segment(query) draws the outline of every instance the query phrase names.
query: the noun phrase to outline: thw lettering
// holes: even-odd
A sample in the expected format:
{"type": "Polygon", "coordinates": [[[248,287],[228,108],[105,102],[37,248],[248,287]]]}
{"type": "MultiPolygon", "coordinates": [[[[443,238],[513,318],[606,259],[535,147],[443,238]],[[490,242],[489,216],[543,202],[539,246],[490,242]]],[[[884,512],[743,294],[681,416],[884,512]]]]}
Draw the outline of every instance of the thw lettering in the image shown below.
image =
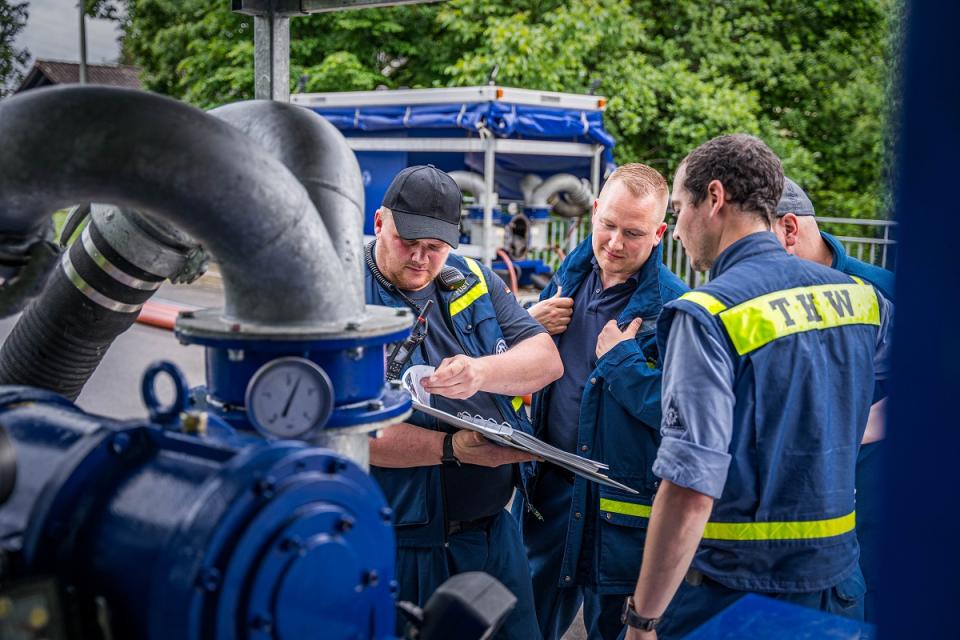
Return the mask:
{"type": "Polygon", "coordinates": [[[784,318],[785,324],[788,327],[795,325],[795,322],[790,315],[787,309],[789,305],[789,301],[785,298],[778,298],[770,301],[769,304],[772,309],[776,309],[780,311],[784,318]]]}
{"type": "Polygon", "coordinates": [[[823,293],[839,317],[843,318],[846,315],[853,316],[854,312],[849,290],[839,290],[837,291],[826,291],[823,293]]]}

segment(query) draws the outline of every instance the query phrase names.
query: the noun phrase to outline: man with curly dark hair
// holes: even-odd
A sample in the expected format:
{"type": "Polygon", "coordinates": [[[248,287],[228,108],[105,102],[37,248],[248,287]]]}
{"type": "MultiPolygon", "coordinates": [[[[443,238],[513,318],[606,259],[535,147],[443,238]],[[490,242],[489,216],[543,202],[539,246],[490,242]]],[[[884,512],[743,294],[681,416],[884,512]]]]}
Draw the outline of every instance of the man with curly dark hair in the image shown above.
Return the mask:
{"type": "Polygon", "coordinates": [[[632,640],[655,637],[679,638],[750,592],[862,620],[864,585],[858,562],[854,478],[857,453],[873,398],[875,379],[883,378],[892,309],[870,283],[788,254],[771,230],[784,181],[780,160],[762,141],[744,134],[717,137],[692,151],[677,171],[673,186],[673,203],[677,218],[676,232],[696,269],[710,269],[710,282],[665,305],[657,329],[663,361],[661,444],[652,471],[662,479],[653,506],[637,587],[622,612],[632,640]]]}

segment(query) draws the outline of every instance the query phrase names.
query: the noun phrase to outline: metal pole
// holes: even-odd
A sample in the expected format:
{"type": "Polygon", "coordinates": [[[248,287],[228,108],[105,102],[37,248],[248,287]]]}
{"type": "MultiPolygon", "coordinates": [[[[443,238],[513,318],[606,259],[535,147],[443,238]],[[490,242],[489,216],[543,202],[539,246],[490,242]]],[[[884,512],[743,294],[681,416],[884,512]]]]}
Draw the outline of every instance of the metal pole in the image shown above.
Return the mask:
{"type": "Polygon", "coordinates": [[[254,16],[255,73],[255,98],[289,102],[290,96],[289,71],[290,45],[290,18],[286,16],[279,16],[271,9],[267,14],[254,16]]]}
{"type": "Polygon", "coordinates": [[[483,226],[483,263],[488,267],[492,267],[493,257],[495,253],[492,218],[494,202],[493,196],[495,187],[494,179],[495,167],[495,144],[496,140],[492,133],[487,132],[484,156],[484,186],[485,192],[483,226]]]}
{"type": "Polygon", "coordinates": [[[79,84],[83,85],[87,83],[87,55],[86,44],[85,21],[85,0],[78,1],[79,12],[80,46],[79,84]]]}
{"type": "Polygon", "coordinates": [[[665,231],[663,241],[665,245],[666,252],[665,253],[665,263],[672,271],[674,268],[673,261],[674,245],[675,241],[672,237],[672,227],[668,226],[667,230],[665,231]]]}
{"type": "Polygon", "coordinates": [[[595,150],[591,162],[591,183],[594,197],[598,197],[600,186],[601,160],[604,147],[601,145],[595,145],[595,150]]]}
{"type": "Polygon", "coordinates": [[[889,242],[889,235],[890,225],[883,225],[883,241],[882,250],[881,267],[885,269],[887,268],[887,253],[889,242]]]}

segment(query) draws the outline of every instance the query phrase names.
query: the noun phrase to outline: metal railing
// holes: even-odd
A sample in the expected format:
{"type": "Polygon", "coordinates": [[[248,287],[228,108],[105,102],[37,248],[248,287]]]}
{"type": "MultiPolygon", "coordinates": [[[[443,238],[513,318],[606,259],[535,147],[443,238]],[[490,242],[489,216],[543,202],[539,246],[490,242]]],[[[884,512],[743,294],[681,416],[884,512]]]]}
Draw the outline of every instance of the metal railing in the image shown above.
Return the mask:
{"type": "MultiPolygon", "coordinates": [[[[892,270],[895,264],[896,223],[888,220],[818,217],[817,221],[821,229],[836,236],[845,247],[849,255],[862,261],[892,270]]],[[[551,218],[548,224],[547,241],[549,249],[532,253],[533,257],[542,260],[556,270],[562,256],[590,233],[590,220],[586,216],[578,220],[551,218]]],[[[706,275],[693,270],[681,244],[672,237],[673,225],[670,225],[665,233],[663,244],[664,263],[676,274],[691,286],[697,286],[706,280],[706,275]]]]}

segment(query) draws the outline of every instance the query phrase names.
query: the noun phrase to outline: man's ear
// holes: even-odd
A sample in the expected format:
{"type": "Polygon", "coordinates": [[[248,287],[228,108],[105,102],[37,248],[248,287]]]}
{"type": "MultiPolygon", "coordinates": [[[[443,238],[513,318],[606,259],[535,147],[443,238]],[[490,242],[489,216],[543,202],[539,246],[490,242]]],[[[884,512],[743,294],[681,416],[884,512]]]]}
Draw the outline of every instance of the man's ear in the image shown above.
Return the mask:
{"type": "Polygon", "coordinates": [[[374,223],[374,227],[375,235],[379,236],[382,230],[383,224],[383,216],[379,207],[375,212],[374,223]]]}
{"type": "Polygon", "coordinates": [[[709,217],[715,217],[725,204],[726,197],[724,185],[718,180],[712,180],[707,186],[707,196],[710,206],[709,217]]]}
{"type": "Polygon", "coordinates": [[[785,244],[788,252],[793,253],[792,248],[796,246],[799,240],[800,231],[798,217],[793,213],[786,213],[781,217],[784,233],[785,244]]]}
{"type": "Polygon", "coordinates": [[[663,235],[667,228],[667,224],[665,222],[661,222],[655,232],[655,235],[657,240],[656,244],[659,244],[662,239],[663,235]]]}

